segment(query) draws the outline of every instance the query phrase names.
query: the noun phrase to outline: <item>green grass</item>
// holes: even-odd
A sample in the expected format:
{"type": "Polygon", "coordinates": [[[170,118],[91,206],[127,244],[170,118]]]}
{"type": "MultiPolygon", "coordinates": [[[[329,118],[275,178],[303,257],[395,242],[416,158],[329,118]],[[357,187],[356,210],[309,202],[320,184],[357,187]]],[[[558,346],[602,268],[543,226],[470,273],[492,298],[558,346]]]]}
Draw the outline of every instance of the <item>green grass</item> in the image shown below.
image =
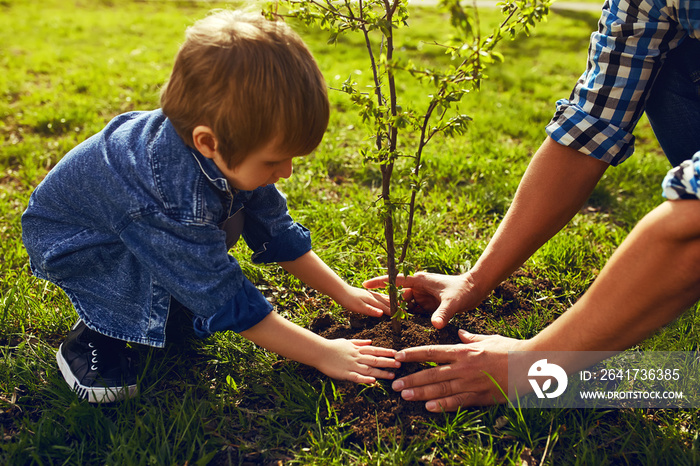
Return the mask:
{"type": "MultiPolygon", "coordinates": [[[[397,438],[379,435],[375,444],[353,445],[331,402],[337,395],[331,382],[318,384],[303,380],[271,354],[230,333],[199,341],[191,341],[163,351],[141,350],[144,366],[139,397],[114,406],[92,406],[77,399],[65,386],[55,366],[54,351],[76,317],[62,291],[31,276],[21,241],[20,216],[34,187],[67,150],[98,130],[114,115],[128,110],[157,108],[159,87],[166,77],[185,28],[219,2],[49,1],[0,2],[0,272],[0,435],[0,464],[205,464],[216,456],[217,463],[378,464],[520,464],[529,455],[546,464],[696,464],[698,460],[698,417],[694,410],[520,410],[506,406],[466,410],[434,422],[428,435],[405,446],[397,438]]],[[[476,261],[508,207],[530,157],[545,137],[543,129],[553,112],[556,99],[566,96],[584,67],[588,36],[596,24],[595,12],[555,12],[528,37],[504,44],[505,63],[491,68],[480,92],[468,95],[460,108],[474,119],[465,137],[434,142],[425,158],[429,186],[422,195],[410,268],[456,274],[476,261]]],[[[333,111],[330,128],[318,152],[298,162],[293,178],[281,184],[296,218],[312,230],[315,251],[353,285],[384,270],[377,217],[371,207],[378,194],[378,169],[363,164],[357,151],[364,137],[348,101],[340,92],[331,92],[333,111]]],[[[536,333],[581,295],[635,223],[661,201],[659,184],[668,167],[645,119],[638,127],[636,156],[605,175],[583,212],[525,264],[528,269],[560,287],[558,300],[533,301],[534,312],[513,325],[492,321],[493,331],[524,338],[536,333]]],[[[321,310],[340,311],[329,299],[317,296],[276,267],[257,268],[248,261],[246,246],[236,246],[245,271],[276,303],[284,316],[304,326],[321,310]]],[[[316,56],[330,86],[336,88],[351,74],[359,80],[368,77],[362,50],[347,38],[331,48],[322,33],[300,29],[316,56]]],[[[415,11],[402,45],[433,63],[446,59],[426,44],[444,29],[445,18],[428,8],[415,11]]],[[[640,346],[658,350],[696,350],[698,318],[694,309],[640,346]]],[[[481,12],[484,27],[500,20],[497,11],[481,12]]],[[[423,91],[406,85],[408,98],[419,101],[423,91]]]]}

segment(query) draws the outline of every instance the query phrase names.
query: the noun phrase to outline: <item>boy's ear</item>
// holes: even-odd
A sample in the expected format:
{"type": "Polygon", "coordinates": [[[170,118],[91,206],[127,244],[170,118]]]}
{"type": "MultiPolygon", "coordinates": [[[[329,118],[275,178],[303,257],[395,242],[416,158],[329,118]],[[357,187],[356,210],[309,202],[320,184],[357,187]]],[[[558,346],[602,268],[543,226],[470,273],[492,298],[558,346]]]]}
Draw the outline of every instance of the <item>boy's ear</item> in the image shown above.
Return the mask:
{"type": "Polygon", "coordinates": [[[214,159],[218,150],[218,140],[210,127],[200,125],[194,128],[192,135],[195,148],[203,155],[208,158],[214,159]]]}

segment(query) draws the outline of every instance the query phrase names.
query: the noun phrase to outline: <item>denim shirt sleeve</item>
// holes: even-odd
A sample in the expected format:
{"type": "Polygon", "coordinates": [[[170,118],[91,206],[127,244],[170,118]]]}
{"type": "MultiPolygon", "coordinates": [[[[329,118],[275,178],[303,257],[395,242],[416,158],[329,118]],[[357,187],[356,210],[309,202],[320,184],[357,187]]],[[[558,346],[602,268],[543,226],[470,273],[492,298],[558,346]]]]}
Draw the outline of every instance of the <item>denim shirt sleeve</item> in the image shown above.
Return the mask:
{"type": "Polygon", "coordinates": [[[259,323],[272,311],[273,307],[263,296],[260,292],[251,282],[244,278],[242,287],[237,294],[230,300],[213,316],[206,318],[195,315],[193,319],[193,327],[196,335],[202,339],[216,332],[231,330],[237,333],[247,330],[259,323]]]}
{"type": "Polygon", "coordinates": [[[273,184],[253,191],[249,200],[245,203],[246,221],[243,233],[244,239],[253,252],[252,259],[254,263],[264,263],[292,261],[300,257],[311,250],[311,243],[310,232],[302,225],[293,221],[288,211],[285,197],[273,184]]]}
{"type": "Polygon", "coordinates": [[[120,233],[121,240],[152,275],[154,284],[162,287],[195,314],[194,327],[198,335],[205,336],[214,331],[231,330],[238,332],[248,329],[261,321],[272,311],[272,307],[259,291],[244,276],[237,261],[226,252],[225,233],[212,225],[192,224],[181,223],[158,211],[133,216],[132,220],[120,233]]]}

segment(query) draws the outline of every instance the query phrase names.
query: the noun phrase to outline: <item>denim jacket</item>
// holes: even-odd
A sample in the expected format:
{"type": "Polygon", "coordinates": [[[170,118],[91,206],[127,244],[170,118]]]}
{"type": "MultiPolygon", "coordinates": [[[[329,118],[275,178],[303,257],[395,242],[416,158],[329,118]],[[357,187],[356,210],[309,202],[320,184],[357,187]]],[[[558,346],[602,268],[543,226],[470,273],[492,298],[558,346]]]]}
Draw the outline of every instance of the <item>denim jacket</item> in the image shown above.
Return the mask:
{"type": "Polygon", "coordinates": [[[234,191],[214,163],[185,145],[161,110],[147,112],[132,112],[118,116],[101,131],[73,149],[53,168],[33,193],[22,219],[23,237],[33,273],[60,286],[67,294],[81,319],[91,328],[114,338],[160,347],[165,345],[165,327],[169,312],[179,302],[193,312],[195,332],[201,336],[223,330],[243,331],[259,323],[273,308],[245,277],[237,261],[229,255],[225,232],[221,228],[225,221],[243,209],[245,219],[242,236],[253,252],[252,258],[255,264],[294,260],[312,249],[309,231],[289,217],[285,197],[272,185],[250,191],[234,191]]]}

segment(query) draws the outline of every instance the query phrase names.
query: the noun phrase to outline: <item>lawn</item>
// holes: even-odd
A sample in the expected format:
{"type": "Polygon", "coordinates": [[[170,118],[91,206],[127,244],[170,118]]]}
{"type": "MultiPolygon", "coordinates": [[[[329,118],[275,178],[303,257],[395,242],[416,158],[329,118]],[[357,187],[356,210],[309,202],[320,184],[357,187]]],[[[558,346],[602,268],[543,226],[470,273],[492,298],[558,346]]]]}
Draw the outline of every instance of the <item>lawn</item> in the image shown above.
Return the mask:
{"type": "MultiPolygon", "coordinates": [[[[695,410],[519,410],[509,406],[478,408],[412,420],[399,418],[386,425],[377,421],[376,434],[367,444],[357,439],[339,383],[286,362],[230,332],[199,341],[185,335],[162,351],[141,349],[140,396],[116,405],[94,406],[78,399],[63,382],[55,363],[55,351],[77,316],[61,290],[31,276],[21,238],[20,218],[33,188],[62,156],[120,112],[157,108],[159,87],[166,79],[185,28],[212,8],[231,6],[217,2],[26,0],[20,2],[0,1],[0,311],[3,317],[0,329],[0,430],[0,464],[523,464],[696,464],[698,460],[698,418],[695,410]]],[[[567,96],[585,65],[588,36],[596,27],[597,13],[556,10],[528,36],[503,44],[504,62],[489,69],[481,90],[465,97],[460,109],[474,119],[465,136],[434,141],[424,159],[429,186],[421,194],[415,242],[408,260],[411,269],[459,274],[475,262],[505,213],[530,157],[541,143],[556,100],[567,96]]],[[[606,174],[586,205],[567,227],[535,254],[508,284],[513,293],[496,293],[458,323],[468,330],[526,338],[540,331],[585,291],[611,254],[639,219],[661,202],[660,182],[669,167],[645,119],[636,130],[637,150],[631,159],[606,174]]],[[[379,218],[373,206],[379,191],[379,168],[363,163],[358,149],[366,143],[361,123],[344,94],[331,90],[332,114],[329,129],[318,151],[296,163],[294,176],[280,183],[295,218],[312,231],[314,250],[346,280],[359,286],[362,280],[383,273],[379,218]]],[[[285,318],[309,327],[324,313],[342,322],[346,317],[342,309],[274,266],[254,267],[244,244],[233,249],[248,277],[261,288],[285,318]]],[[[351,38],[329,46],[323,33],[295,25],[314,53],[330,87],[338,89],[346,78],[367,79],[366,59],[351,38]]],[[[436,64],[447,59],[428,44],[445,32],[446,17],[432,7],[414,7],[401,46],[436,64]]],[[[696,326],[700,318],[695,308],[639,346],[642,350],[697,351],[696,326]]],[[[380,383],[359,393],[369,401],[396,398],[387,383],[380,383]]],[[[480,14],[484,29],[502,18],[496,9],[481,9],[480,14]]],[[[404,84],[410,99],[421,99],[421,90],[404,84]]]]}

